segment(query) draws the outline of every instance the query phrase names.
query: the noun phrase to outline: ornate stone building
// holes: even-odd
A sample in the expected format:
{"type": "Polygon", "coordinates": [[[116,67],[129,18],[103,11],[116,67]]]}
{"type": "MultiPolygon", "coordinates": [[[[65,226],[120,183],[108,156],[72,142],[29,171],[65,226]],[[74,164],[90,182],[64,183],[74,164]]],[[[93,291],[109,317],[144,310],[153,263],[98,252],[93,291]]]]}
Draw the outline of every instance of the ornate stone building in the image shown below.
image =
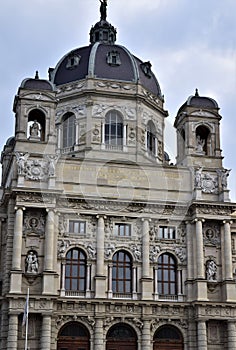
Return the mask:
{"type": "Polygon", "coordinates": [[[236,228],[232,221],[236,205],[230,202],[227,181],[230,172],[223,167],[220,143],[220,116],[217,102],[211,98],[199,96],[198,91],[187,99],[177,112],[175,123],[177,138],[177,153],[176,164],[171,164],[164,146],[164,130],[167,113],[159,84],[151,69],[151,62],[143,62],[124,47],[116,44],[116,30],[107,20],[105,0],[101,4],[101,20],[90,29],[90,44],[67,53],[54,68],[49,68],[49,80],[41,80],[38,75],[21,83],[14,101],[15,123],[15,135],[7,140],[1,159],[2,163],[0,279],[1,289],[0,349],[23,350],[25,342],[25,328],[22,323],[27,290],[30,289],[29,310],[28,346],[32,350],[197,350],[236,349],[236,294],[234,273],[236,266],[236,228]]]}

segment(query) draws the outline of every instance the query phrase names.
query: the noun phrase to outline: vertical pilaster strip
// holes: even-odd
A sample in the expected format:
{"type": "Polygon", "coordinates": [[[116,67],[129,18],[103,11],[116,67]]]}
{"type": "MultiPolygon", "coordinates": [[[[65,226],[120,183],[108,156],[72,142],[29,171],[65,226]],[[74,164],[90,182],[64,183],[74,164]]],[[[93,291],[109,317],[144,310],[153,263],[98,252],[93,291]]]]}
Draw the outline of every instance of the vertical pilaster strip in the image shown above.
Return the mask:
{"type": "Polygon", "coordinates": [[[101,319],[96,319],[95,330],[94,347],[94,349],[99,350],[104,350],[104,346],[103,341],[104,341],[103,336],[103,320],[101,319]]]}
{"type": "Polygon", "coordinates": [[[151,346],[151,339],[150,326],[150,322],[149,320],[145,320],[143,321],[142,338],[142,350],[150,350],[151,346]]]}
{"type": "Polygon", "coordinates": [[[12,269],[15,270],[20,270],[21,268],[21,263],[22,243],[23,223],[23,208],[18,208],[16,209],[15,218],[14,230],[13,245],[13,250],[12,269]]]}
{"type": "Polygon", "coordinates": [[[234,321],[228,321],[228,350],[236,350],[236,325],[234,321]]]}
{"type": "Polygon", "coordinates": [[[51,317],[47,315],[43,315],[42,323],[41,338],[41,350],[50,350],[51,348],[51,317]]]}
{"type": "Polygon", "coordinates": [[[52,271],[53,269],[53,264],[54,258],[53,260],[54,250],[54,225],[55,223],[54,218],[54,214],[53,210],[48,210],[47,221],[46,227],[45,242],[45,258],[44,262],[45,266],[44,267],[45,271],[52,271]]]}
{"type": "Polygon", "coordinates": [[[103,276],[104,274],[104,217],[100,216],[98,216],[98,220],[97,239],[97,276],[103,276]]]}
{"type": "Polygon", "coordinates": [[[10,316],[9,314],[9,326],[8,333],[7,346],[7,350],[17,350],[17,345],[18,341],[17,337],[18,333],[18,315],[11,314],[10,316]]]}
{"type": "Polygon", "coordinates": [[[225,273],[225,279],[227,280],[231,280],[233,279],[232,270],[232,254],[231,239],[230,222],[228,221],[224,221],[224,255],[225,273]]]}
{"type": "Polygon", "coordinates": [[[201,219],[197,219],[196,222],[196,248],[197,266],[197,278],[203,279],[205,278],[204,263],[203,237],[202,228],[202,221],[201,219]]]}
{"type": "Polygon", "coordinates": [[[143,278],[149,278],[150,273],[149,270],[150,266],[149,251],[150,250],[149,243],[149,220],[147,219],[143,219],[143,227],[142,248],[142,253],[143,261],[142,259],[143,264],[142,275],[143,278]]]}
{"type": "Polygon", "coordinates": [[[207,350],[207,337],[206,322],[204,321],[198,321],[198,328],[197,326],[198,332],[198,349],[205,350],[207,350]]]}
{"type": "Polygon", "coordinates": [[[193,279],[194,275],[193,266],[193,248],[192,231],[192,224],[189,222],[186,223],[187,233],[187,279],[193,279]]]}

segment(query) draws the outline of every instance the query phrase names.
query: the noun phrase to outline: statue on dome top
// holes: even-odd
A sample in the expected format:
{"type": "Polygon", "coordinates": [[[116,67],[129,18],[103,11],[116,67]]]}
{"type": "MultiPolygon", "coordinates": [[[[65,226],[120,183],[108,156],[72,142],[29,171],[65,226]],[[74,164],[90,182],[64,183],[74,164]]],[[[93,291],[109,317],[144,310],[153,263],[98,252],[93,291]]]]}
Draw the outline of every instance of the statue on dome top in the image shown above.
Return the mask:
{"type": "Polygon", "coordinates": [[[102,20],[106,21],[107,13],[107,0],[99,0],[101,4],[100,6],[101,20],[102,20]]]}

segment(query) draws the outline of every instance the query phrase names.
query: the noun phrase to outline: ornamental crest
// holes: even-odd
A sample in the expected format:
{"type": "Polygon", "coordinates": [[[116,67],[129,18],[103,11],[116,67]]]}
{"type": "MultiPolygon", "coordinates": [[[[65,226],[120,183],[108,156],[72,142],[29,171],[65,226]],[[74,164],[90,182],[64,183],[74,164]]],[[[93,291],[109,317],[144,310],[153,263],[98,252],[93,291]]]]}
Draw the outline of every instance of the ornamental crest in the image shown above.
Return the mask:
{"type": "Polygon", "coordinates": [[[218,193],[218,176],[214,176],[209,173],[202,173],[202,167],[199,167],[199,168],[195,170],[195,188],[200,189],[205,193],[218,193]]]}

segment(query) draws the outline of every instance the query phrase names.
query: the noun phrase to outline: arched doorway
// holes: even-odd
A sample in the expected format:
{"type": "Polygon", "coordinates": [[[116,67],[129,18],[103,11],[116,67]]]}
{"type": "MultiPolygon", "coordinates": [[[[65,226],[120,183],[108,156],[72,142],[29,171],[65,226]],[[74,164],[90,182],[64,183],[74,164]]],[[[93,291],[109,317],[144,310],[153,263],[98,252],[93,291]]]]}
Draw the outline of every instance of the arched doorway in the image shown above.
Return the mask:
{"type": "Polygon", "coordinates": [[[107,335],[106,350],[137,350],[137,336],[134,330],[129,326],[125,324],[121,323],[111,327],[107,335]]]}
{"type": "Polygon", "coordinates": [[[75,322],[71,322],[67,324],[60,330],[58,338],[57,346],[57,350],[89,350],[90,348],[89,333],[85,326],[79,323],[75,322]]]}
{"type": "Polygon", "coordinates": [[[154,345],[153,350],[182,350],[184,349],[183,340],[182,334],[180,332],[176,327],[170,326],[161,326],[156,332],[154,336],[154,345]]]}

